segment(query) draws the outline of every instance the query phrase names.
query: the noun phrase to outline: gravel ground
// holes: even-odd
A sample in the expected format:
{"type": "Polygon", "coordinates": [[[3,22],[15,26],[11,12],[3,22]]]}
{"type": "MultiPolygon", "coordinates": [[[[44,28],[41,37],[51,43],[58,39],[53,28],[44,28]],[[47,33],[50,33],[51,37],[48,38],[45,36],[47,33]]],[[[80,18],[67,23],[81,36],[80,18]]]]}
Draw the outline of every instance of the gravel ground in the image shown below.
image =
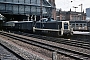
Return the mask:
{"type": "Polygon", "coordinates": [[[8,51],[3,47],[0,45],[0,60],[21,60],[15,56],[15,55],[8,51]]]}
{"type": "Polygon", "coordinates": [[[11,40],[5,37],[1,38],[1,35],[0,37],[0,43],[4,44],[6,46],[10,49],[11,49],[24,58],[26,59],[24,60],[34,60],[32,59],[37,60],[52,60],[48,58],[43,55],[36,52],[30,49],[29,50],[27,46],[24,47],[21,41],[21,44],[20,42],[15,40],[17,42],[12,41],[14,40],[12,38],[11,40]],[[4,38],[4,39],[3,40],[3,38],[4,38]],[[18,43],[18,44],[17,45],[17,43],[18,43]],[[25,49],[25,47],[26,47],[26,48],[25,49]],[[42,57],[43,57],[43,58],[42,59],[42,57]]]}

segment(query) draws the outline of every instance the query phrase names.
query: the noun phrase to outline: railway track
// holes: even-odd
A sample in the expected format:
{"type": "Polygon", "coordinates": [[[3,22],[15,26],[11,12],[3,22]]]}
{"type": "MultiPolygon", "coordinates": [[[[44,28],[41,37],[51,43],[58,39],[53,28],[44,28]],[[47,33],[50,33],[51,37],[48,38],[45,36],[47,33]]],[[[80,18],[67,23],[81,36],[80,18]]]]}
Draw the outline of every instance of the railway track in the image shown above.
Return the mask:
{"type": "MultiPolygon", "coordinates": [[[[15,54],[17,54],[18,57],[20,56],[21,57],[20,60],[33,60],[34,59],[34,60],[44,60],[46,58],[46,60],[49,60],[50,59],[44,56],[43,58],[41,56],[36,55],[34,53],[33,54],[31,50],[27,50],[28,47],[26,46],[26,44],[25,44],[25,47],[24,44],[22,44],[23,42],[19,42],[18,40],[16,40],[9,37],[3,36],[3,35],[0,35],[0,44],[2,44],[4,46],[7,47],[10,51],[14,52],[15,54]],[[20,43],[22,43],[20,44],[20,43]],[[21,58],[23,58],[21,59],[21,58]],[[27,48],[26,47],[27,47],[27,48]]],[[[9,60],[19,60],[19,59],[9,59],[9,60]]],[[[0,49],[0,50],[2,50],[0,49]]],[[[0,52],[1,53],[1,52],[0,52]]],[[[6,60],[7,60],[7,59],[6,60]]]]}
{"type": "Polygon", "coordinates": [[[7,47],[0,43],[0,60],[26,60],[20,56],[16,53],[7,47]]]}
{"type": "Polygon", "coordinates": [[[83,34],[74,34],[70,39],[80,40],[81,41],[90,42],[90,34],[85,34],[87,35],[83,34]]]}
{"type": "MultiPolygon", "coordinates": [[[[38,38],[38,39],[48,40],[48,41],[56,42],[56,43],[60,43],[60,44],[66,44],[66,45],[70,45],[71,46],[81,47],[81,48],[90,49],[90,42],[80,41],[79,40],[69,40],[69,39],[64,39],[64,38],[55,38],[55,37],[41,36],[42,35],[28,34],[28,33],[21,33],[20,31],[19,33],[16,34],[20,34],[20,35],[28,36],[28,37],[38,38]]],[[[16,32],[15,32],[16,33],[16,32]]]]}
{"type": "MultiPolygon", "coordinates": [[[[78,50],[81,48],[79,48],[75,50],[71,49],[67,46],[67,48],[61,46],[57,46],[57,45],[53,43],[53,44],[49,42],[43,42],[43,40],[39,38],[42,38],[40,37],[31,35],[33,36],[29,38],[31,38],[31,39],[25,38],[18,35],[16,35],[8,33],[0,32],[0,34],[11,38],[14,39],[21,41],[25,43],[31,44],[37,46],[51,51],[55,51],[60,54],[66,55],[67,56],[72,57],[76,59],[83,60],[90,60],[90,53],[89,55],[90,51],[88,49],[87,54],[85,50],[85,52],[83,51],[84,52],[78,50]],[[35,38],[37,37],[40,39],[35,38]],[[32,38],[32,37],[33,37],[34,38],[32,38]],[[41,41],[40,42],[40,40],[41,40],[41,41]]],[[[49,38],[47,37],[41,37],[44,38],[49,38]]],[[[50,37],[49,39],[51,39],[50,37]]],[[[24,33],[24,35],[25,35],[25,34],[24,33]]],[[[64,46],[64,45],[63,44],[63,46],[64,46]]]]}

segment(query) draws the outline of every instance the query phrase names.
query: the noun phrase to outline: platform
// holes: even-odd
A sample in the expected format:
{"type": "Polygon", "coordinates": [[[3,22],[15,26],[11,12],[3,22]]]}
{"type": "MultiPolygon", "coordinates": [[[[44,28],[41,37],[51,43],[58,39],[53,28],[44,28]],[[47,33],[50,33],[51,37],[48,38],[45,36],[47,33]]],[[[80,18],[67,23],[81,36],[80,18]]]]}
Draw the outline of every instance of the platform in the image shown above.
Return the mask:
{"type": "Polygon", "coordinates": [[[73,34],[85,35],[90,35],[90,32],[85,32],[77,31],[73,31],[73,34]]]}

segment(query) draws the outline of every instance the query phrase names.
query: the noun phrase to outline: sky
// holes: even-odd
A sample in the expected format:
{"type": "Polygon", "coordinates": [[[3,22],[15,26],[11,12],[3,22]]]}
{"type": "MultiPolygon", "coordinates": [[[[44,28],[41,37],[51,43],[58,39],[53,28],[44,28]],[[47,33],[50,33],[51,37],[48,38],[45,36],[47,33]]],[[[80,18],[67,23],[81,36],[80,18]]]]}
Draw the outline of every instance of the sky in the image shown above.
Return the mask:
{"type": "Polygon", "coordinates": [[[58,9],[60,9],[61,7],[62,11],[69,11],[71,7],[72,12],[73,11],[75,11],[75,8],[73,8],[73,6],[76,7],[78,7],[76,10],[77,12],[81,12],[81,6],[78,5],[83,4],[82,7],[82,8],[86,13],[86,8],[90,8],[90,0],[55,0],[57,10],[58,9]],[[71,3],[71,1],[72,1],[72,2],[71,3]]]}

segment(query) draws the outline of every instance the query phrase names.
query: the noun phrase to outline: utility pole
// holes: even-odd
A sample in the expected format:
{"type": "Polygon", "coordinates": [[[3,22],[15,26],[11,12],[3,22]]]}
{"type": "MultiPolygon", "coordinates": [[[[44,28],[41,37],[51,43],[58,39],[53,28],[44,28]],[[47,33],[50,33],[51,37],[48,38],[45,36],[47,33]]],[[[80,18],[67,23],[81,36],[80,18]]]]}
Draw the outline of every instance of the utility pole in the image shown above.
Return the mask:
{"type": "Polygon", "coordinates": [[[81,6],[81,21],[82,19],[82,8],[83,4],[78,5],[81,6]]]}
{"type": "Polygon", "coordinates": [[[41,16],[40,14],[40,19],[42,19],[42,2],[44,1],[40,0],[40,5],[41,9],[40,7],[41,16]]]}
{"type": "Polygon", "coordinates": [[[83,4],[78,5],[81,6],[81,11],[82,13],[82,8],[83,4]]]}

